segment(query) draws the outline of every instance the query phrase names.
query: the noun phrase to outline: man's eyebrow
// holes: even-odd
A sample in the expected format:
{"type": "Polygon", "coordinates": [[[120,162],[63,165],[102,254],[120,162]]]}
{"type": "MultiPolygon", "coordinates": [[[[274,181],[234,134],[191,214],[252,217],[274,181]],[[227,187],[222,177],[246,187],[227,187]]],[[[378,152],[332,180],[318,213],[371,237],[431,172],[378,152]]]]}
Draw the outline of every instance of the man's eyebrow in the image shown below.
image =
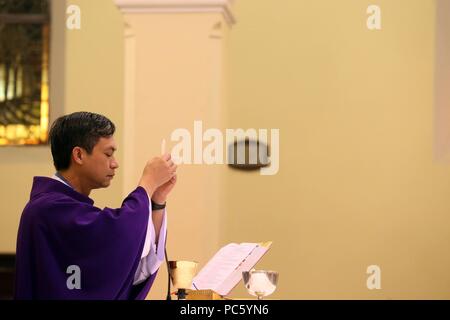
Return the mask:
{"type": "Polygon", "coordinates": [[[112,150],[114,152],[118,149],[112,146],[111,146],[106,149],[108,150],[112,150]]]}

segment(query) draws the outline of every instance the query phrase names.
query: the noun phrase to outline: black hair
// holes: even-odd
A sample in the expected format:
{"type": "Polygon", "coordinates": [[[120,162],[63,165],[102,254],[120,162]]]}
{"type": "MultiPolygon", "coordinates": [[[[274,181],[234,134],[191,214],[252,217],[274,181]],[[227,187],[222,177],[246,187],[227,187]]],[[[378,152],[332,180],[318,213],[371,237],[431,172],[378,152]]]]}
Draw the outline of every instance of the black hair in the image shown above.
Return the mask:
{"type": "Polygon", "coordinates": [[[102,115],[89,112],[77,112],[60,117],[52,124],[49,134],[49,139],[53,161],[56,170],[64,170],[70,168],[71,159],[71,155],[74,147],[81,147],[90,154],[101,137],[109,137],[113,135],[115,131],[115,125],[109,119],[102,115]]]}

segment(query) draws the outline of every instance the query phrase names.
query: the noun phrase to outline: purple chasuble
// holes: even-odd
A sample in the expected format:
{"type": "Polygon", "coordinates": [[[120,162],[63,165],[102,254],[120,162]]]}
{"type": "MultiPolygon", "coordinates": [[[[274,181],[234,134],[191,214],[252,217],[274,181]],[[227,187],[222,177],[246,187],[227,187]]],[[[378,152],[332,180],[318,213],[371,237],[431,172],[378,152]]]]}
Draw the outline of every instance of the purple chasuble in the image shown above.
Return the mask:
{"type": "Polygon", "coordinates": [[[142,283],[133,286],[134,275],[140,261],[145,239],[149,216],[149,200],[145,189],[138,187],[124,200],[121,207],[116,209],[107,208],[101,209],[94,206],[93,200],[58,181],[48,177],[34,177],[30,198],[21,216],[17,242],[15,299],[145,299],[156,276],[157,271],[142,283]],[[74,288],[75,276],[79,276],[80,288],[74,288]],[[80,273],[74,272],[78,267],[80,273]]]}

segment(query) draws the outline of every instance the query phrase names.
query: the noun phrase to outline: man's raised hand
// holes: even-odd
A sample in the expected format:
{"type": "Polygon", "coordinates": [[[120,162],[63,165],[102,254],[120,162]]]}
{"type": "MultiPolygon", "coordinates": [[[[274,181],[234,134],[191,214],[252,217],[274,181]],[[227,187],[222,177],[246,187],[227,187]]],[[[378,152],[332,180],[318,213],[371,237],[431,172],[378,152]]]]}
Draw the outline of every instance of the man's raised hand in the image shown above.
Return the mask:
{"type": "Polygon", "coordinates": [[[159,157],[155,157],[148,161],[144,169],[139,185],[146,189],[147,193],[151,197],[157,188],[161,186],[173,178],[176,174],[177,165],[172,162],[170,154],[165,154],[159,157]]]}

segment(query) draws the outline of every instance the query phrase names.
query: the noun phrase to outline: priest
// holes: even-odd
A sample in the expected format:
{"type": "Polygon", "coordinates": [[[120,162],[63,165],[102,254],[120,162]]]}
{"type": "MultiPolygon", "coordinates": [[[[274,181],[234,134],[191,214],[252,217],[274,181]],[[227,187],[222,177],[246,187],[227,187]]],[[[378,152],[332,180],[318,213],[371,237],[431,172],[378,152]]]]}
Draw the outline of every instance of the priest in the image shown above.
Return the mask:
{"type": "Polygon", "coordinates": [[[165,207],[167,197],[176,183],[176,166],[168,154],[149,160],[135,189],[124,199],[120,208],[98,208],[89,196],[92,190],[109,186],[119,166],[114,154],[117,148],[114,138],[115,126],[107,117],[88,112],[78,112],[57,118],[50,129],[49,140],[56,173],[51,177],[34,177],[29,201],[23,210],[18,231],[17,243],[15,299],[125,299],[145,299],[157,274],[159,267],[164,260],[165,239],[167,220],[165,207]]]}

